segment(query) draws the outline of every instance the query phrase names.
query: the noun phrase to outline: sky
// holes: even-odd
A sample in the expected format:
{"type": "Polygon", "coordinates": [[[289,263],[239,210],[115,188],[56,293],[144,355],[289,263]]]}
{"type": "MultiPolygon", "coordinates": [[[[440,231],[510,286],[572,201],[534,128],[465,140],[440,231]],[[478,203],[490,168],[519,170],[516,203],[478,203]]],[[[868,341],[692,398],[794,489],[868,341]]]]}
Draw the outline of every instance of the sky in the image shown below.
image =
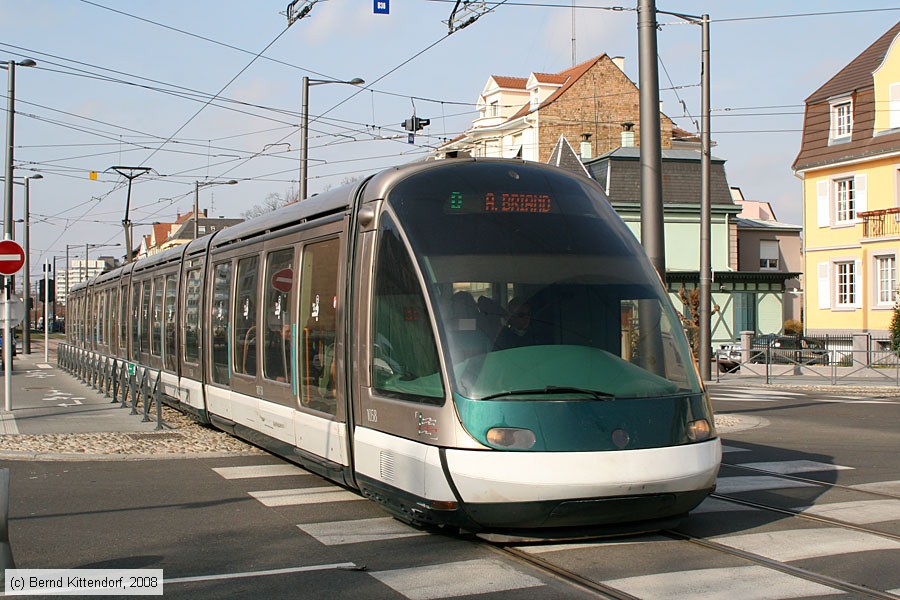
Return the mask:
{"type": "MultiPolygon", "coordinates": [[[[625,57],[625,74],[639,81],[636,0],[560,0],[498,0],[486,4],[494,9],[464,29],[449,34],[448,20],[456,0],[389,0],[390,14],[374,14],[374,0],[316,0],[306,17],[288,26],[285,0],[238,1],[0,0],[0,62],[32,58],[38,66],[16,68],[14,161],[18,178],[40,173],[43,179],[30,182],[31,272],[36,278],[46,257],[83,257],[85,243],[92,244],[91,255],[125,255],[123,227],[128,187],[112,166],[147,167],[151,170],[133,181],[129,211],[136,242],[157,222],[168,222],[192,210],[196,182],[203,182],[198,203],[213,216],[237,217],[272,194],[286,195],[298,187],[302,77],[345,81],[361,77],[365,85],[314,85],[309,88],[309,194],[418,158],[470,126],[480,92],[491,75],[527,77],[531,72],[555,73],[573,66],[573,22],[577,63],[601,54],[625,57]],[[431,120],[411,145],[400,123],[414,115],[431,120]],[[238,185],[214,185],[234,179],[238,185]]],[[[710,17],[711,131],[714,157],[724,159],[730,185],[740,187],[747,199],[771,202],[780,221],[802,225],[801,184],[790,169],[799,149],[805,99],[900,19],[900,5],[878,0],[756,0],[656,0],[657,10],[710,17]]],[[[660,13],[657,37],[662,110],[686,131],[698,132],[700,107],[700,27],[660,13]]],[[[14,186],[14,218],[23,219],[23,185],[14,186]]],[[[22,241],[22,225],[17,225],[16,239],[22,241]]]]}

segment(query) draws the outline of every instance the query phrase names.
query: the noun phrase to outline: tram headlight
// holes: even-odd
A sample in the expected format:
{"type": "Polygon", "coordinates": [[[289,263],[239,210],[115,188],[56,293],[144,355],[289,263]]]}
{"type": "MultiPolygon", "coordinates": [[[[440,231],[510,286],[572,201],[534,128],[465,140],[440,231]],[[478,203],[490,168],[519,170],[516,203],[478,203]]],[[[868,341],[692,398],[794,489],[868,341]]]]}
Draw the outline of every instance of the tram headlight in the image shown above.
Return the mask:
{"type": "Polygon", "coordinates": [[[690,441],[695,442],[703,441],[709,438],[711,434],[711,427],[709,421],[704,418],[692,421],[687,424],[686,433],[690,441]]]}
{"type": "Polygon", "coordinates": [[[530,449],[536,442],[536,438],[534,433],[527,429],[503,427],[496,427],[487,431],[486,438],[489,443],[494,446],[511,449],[530,449]]]}

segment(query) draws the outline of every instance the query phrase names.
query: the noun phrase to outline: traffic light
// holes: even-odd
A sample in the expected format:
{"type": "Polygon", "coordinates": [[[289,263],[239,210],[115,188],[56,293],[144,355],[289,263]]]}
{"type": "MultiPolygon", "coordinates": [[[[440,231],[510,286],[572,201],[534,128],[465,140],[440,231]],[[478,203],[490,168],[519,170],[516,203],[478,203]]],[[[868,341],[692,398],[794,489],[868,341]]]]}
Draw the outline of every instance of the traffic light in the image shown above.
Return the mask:
{"type": "MultiPolygon", "coordinates": [[[[49,296],[51,302],[55,300],[55,279],[49,279],[49,296]]],[[[39,282],[39,286],[38,299],[43,302],[45,295],[45,287],[44,280],[40,278],[39,282]]]]}
{"type": "Polygon", "coordinates": [[[414,115],[410,118],[406,120],[401,124],[405,130],[412,132],[420,131],[422,129],[426,126],[430,125],[430,119],[420,118],[414,115]]]}

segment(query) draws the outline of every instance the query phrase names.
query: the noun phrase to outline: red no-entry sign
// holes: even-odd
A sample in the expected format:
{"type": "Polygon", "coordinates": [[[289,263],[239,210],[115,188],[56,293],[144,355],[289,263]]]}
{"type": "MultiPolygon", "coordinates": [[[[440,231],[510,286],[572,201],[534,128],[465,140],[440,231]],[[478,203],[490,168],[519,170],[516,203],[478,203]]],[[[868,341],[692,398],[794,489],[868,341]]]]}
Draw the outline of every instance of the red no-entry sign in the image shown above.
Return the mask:
{"type": "Polygon", "coordinates": [[[25,261],[25,254],[21,246],[16,242],[12,240],[4,240],[0,242],[0,274],[5,275],[13,275],[22,269],[25,261]]]}
{"type": "Polygon", "coordinates": [[[293,272],[291,267],[279,271],[272,276],[271,285],[278,290],[286,293],[291,291],[293,283],[293,272]]]}

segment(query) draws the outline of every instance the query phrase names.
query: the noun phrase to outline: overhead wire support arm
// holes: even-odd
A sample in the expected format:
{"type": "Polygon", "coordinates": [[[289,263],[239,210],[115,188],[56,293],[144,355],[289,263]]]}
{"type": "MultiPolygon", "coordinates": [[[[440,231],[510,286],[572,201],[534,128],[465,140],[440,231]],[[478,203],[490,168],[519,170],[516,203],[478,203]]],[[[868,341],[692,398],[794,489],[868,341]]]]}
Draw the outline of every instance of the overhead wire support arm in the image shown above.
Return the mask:
{"type": "Polygon", "coordinates": [[[488,8],[485,0],[457,0],[447,22],[451,34],[470,25],[483,15],[493,10],[488,8]]]}
{"type": "Polygon", "coordinates": [[[124,218],[122,222],[125,234],[126,252],[127,262],[131,262],[133,249],[131,234],[131,223],[129,219],[131,189],[133,180],[153,170],[149,167],[112,166],[107,171],[112,170],[116,172],[127,179],[128,183],[124,218]]]}
{"type": "Polygon", "coordinates": [[[288,22],[288,28],[294,23],[308,15],[312,8],[319,0],[294,0],[287,5],[285,12],[288,22]]]}

